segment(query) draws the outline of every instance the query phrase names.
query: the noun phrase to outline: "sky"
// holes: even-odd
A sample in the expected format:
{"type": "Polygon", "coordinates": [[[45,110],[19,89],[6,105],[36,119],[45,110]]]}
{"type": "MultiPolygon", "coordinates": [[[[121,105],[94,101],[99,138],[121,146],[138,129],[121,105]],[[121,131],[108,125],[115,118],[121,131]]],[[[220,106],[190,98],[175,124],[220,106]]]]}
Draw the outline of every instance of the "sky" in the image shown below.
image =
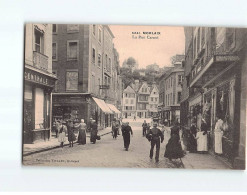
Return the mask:
{"type": "Polygon", "coordinates": [[[122,66],[123,61],[129,57],[132,57],[136,59],[139,65],[139,68],[146,68],[146,66],[150,64],[157,63],[161,67],[167,66],[171,65],[170,58],[177,54],[184,54],[185,42],[184,30],[183,27],[161,26],[138,26],[116,25],[109,25],[109,26],[113,33],[115,37],[113,41],[115,47],[119,53],[120,66],[122,66]],[[151,37],[158,37],[158,39],[147,39],[147,35],[144,35],[143,32],[159,32],[159,35],[148,35],[151,37]],[[135,34],[136,40],[133,36],[132,32],[140,32],[140,34],[135,34]],[[138,37],[140,36],[145,37],[145,39],[138,37]]]}

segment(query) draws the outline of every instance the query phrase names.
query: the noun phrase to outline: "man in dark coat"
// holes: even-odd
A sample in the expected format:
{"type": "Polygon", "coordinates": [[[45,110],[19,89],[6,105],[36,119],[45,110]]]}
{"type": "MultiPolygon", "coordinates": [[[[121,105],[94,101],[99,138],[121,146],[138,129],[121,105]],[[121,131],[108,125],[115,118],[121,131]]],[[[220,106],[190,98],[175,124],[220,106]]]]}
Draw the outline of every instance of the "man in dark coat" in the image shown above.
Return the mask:
{"type": "Polygon", "coordinates": [[[130,128],[128,121],[127,123],[122,125],[122,134],[124,142],[124,147],[127,152],[130,144],[130,133],[133,137],[133,132],[131,126],[130,128]]]}
{"type": "Polygon", "coordinates": [[[156,152],[155,159],[157,163],[159,160],[160,143],[160,142],[162,143],[164,139],[164,136],[160,130],[160,129],[157,128],[157,123],[154,123],[153,127],[148,133],[146,137],[147,137],[147,138],[151,143],[150,155],[150,159],[154,158],[153,157],[153,152],[155,144],[156,146],[156,152]]]}
{"type": "Polygon", "coordinates": [[[97,139],[98,128],[97,124],[95,120],[93,120],[91,125],[90,140],[91,143],[95,144],[97,139]]]}
{"type": "Polygon", "coordinates": [[[147,130],[148,123],[147,125],[146,121],[145,119],[143,125],[142,123],[143,133],[143,137],[146,136],[147,130]]]}

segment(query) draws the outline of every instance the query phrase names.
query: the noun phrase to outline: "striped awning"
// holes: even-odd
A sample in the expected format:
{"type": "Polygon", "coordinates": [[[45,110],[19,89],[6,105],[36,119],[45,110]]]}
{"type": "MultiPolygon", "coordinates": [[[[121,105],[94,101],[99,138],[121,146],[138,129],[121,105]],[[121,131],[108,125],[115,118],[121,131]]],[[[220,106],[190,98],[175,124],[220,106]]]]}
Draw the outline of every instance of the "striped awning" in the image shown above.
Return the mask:
{"type": "Polygon", "coordinates": [[[121,112],[112,104],[107,104],[108,107],[115,113],[120,114],[121,112]]]}
{"type": "Polygon", "coordinates": [[[109,107],[107,105],[104,100],[99,99],[94,97],[92,97],[95,102],[100,108],[104,113],[106,113],[113,114],[113,113],[109,107]]]}

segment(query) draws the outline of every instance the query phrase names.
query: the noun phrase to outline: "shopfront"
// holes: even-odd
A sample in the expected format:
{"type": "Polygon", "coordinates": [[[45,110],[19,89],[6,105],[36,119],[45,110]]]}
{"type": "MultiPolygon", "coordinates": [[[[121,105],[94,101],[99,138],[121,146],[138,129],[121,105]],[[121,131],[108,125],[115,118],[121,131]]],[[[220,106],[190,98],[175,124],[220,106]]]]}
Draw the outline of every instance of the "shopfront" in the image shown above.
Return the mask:
{"type": "Polygon", "coordinates": [[[44,74],[41,72],[26,68],[25,71],[25,81],[24,92],[23,115],[24,113],[23,133],[24,143],[34,143],[40,141],[44,141],[49,140],[50,136],[50,124],[51,102],[51,92],[55,83],[56,77],[50,74],[44,74]]]}

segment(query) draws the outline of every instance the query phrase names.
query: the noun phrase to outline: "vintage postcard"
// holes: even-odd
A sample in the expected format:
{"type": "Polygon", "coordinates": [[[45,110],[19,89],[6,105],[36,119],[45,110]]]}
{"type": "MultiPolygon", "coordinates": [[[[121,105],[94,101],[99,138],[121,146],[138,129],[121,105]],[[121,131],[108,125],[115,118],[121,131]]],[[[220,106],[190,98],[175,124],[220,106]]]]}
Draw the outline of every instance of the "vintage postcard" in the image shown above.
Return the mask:
{"type": "Polygon", "coordinates": [[[153,168],[210,169],[245,169],[246,127],[247,44],[247,29],[242,28],[210,27],[141,26],[86,24],[35,24],[27,23],[25,27],[25,36],[23,120],[23,165],[36,166],[71,166],[86,167],[153,168]]]}

